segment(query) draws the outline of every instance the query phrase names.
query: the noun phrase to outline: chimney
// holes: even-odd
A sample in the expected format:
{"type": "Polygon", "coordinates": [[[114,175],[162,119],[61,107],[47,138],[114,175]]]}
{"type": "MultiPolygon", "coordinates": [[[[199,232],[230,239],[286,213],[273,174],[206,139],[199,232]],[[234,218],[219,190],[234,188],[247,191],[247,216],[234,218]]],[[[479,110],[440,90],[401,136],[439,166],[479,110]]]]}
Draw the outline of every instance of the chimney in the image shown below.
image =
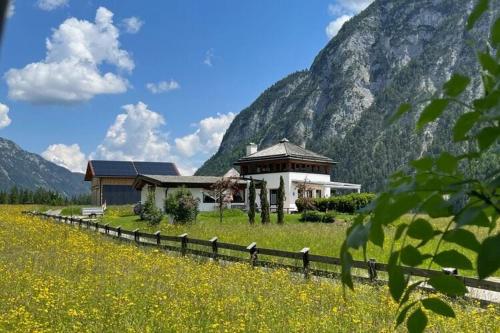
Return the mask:
{"type": "Polygon", "coordinates": [[[246,156],[252,155],[252,154],[256,153],[258,149],[256,144],[254,143],[249,143],[246,147],[246,156]]]}

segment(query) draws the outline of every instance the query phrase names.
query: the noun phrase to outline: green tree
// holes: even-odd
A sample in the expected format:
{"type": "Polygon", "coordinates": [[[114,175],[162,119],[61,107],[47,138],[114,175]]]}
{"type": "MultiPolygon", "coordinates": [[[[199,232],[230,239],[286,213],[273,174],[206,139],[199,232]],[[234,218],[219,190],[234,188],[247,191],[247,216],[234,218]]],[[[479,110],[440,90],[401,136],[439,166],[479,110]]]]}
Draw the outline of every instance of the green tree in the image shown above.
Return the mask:
{"type": "MultiPolygon", "coordinates": [[[[469,85],[470,78],[459,73],[453,74],[436,96],[426,104],[417,121],[417,131],[421,131],[430,123],[441,117],[449,105],[456,104],[466,110],[456,121],[453,128],[453,141],[467,143],[468,151],[456,155],[445,151],[436,156],[425,156],[411,162],[407,171],[400,171],[391,176],[386,190],[378,195],[369,207],[359,214],[349,229],[341,249],[342,283],[353,289],[351,271],[352,249],[366,248],[370,243],[381,248],[384,244],[385,226],[394,225],[396,229],[388,264],[389,290],[393,299],[399,303],[399,313],[396,319],[396,327],[405,321],[410,332],[424,331],[429,319],[423,309],[448,317],[455,317],[454,311],[448,303],[436,297],[411,299],[410,294],[420,285],[426,283],[445,296],[463,296],[467,291],[462,281],[441,273],[428,278],[412,281],[403,273],[402,266],[417,266],[429,258],[428,269],[433,265],[463,269],[473,269],[474,265],[461,251],[440,249],[442,244],[451,243],[460,248],[466,248],[476,252],[475,265],[479,279],[488,278],[500,268],[500,233],[496,227],[500,212],[500,170],[498,166],[485,176],[470,171],[486,157],[499,154],[500,119],[500,18],[496,18],[490,30],[489,45],[477,53],[482,76],[483,94],[470,103],[459,98],[469,85]],[[449,222],[444,230],[438,230],[429,222],[429,218],[448,218],[449,222]],[[480,241],[469,228],[484,229],[487,236],[480,241]],[[409,223],[395,223],[404,213],[414,216],[409,223]],[[434,239],[438,240],[434,249],[425,251],[423,245],[434,239]]],[[[479,0],[466,22],[469,31],[488,8],[489,0],[479,0]]],[[[393,121],[409,112],[413,106],[403,103],[394,115],[393,121]]]]}
{"type": "Polygon", "coordinates": [[[262,180],[262,184],[260,192],[261,212],[261,222],[262,224],[266,224],[270,223],[270,207],[268,199],[267,190],[267,182],[262,180]]]}
{"type": "Polygon", "coordinates": [[[256,193],[255,184],[253,179],[252,178],[250,182],[249,193],[249,209],[248,213],[249,221],[250,225],[255,223],[256,208],[256,202],[255,204],[256,197],[256,193]]]}
{"type": "Polygon", "coordinates": [[[280,176],[280,183],[277,195],[277,223],[279,224],[283,224],[284,222],[284,206],[285,196],[284,181],[282,176],[280,176]]]}

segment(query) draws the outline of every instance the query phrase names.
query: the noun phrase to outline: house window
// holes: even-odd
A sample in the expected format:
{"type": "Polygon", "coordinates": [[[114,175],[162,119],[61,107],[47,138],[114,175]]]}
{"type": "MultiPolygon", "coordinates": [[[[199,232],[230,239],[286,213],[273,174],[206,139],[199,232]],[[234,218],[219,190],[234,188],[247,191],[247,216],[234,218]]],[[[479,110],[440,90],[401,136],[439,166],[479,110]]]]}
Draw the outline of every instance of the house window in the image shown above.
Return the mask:
{"type": "Polygon", "coordinates": [[[278,189],[271,189],[270,192],[270,205],[277,205],[277,199],[278,189]]]}
{"type": "Polygon", "coordinates": [[[313,196],[313,191],[311,190],[307,190],[306,193],[306,197],[308,198],[312,198],[313,196]]]}
{"type": "Polygon", "coordinates": [[[215,203],[216,201],[214,197],[206,193],[203,193],[203,203],[215,203]]]}
{"type": "Polygon", "coordinates": [[[233,194],[233,203],[244,203],[245,201],[245,190],[243,189],[239,189],[238,191],[233,194]]]}
{"type": "Polygon", "coordinates": [[[322,196],[322,191],[319,189],[317,189],[316,192],[316,196],[317,198],[321,198],[322,196]]]}

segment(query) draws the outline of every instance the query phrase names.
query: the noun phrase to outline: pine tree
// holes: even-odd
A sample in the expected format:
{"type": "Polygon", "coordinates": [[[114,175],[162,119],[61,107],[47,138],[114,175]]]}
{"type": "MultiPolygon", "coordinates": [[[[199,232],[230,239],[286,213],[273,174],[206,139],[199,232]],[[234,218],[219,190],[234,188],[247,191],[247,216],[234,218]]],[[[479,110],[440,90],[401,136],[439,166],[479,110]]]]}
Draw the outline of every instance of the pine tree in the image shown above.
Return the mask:
{"type": "Polygon", "coordinates": [[[277,195],[277,223],[279,224],[283,224],[284,222],[284,204],[285,198],[284,181],[282,176],[280,176],[280,183],[277,195]]]}
{"type": "Polygon", "coordinates": [[[266,181],[263,181],[260,193],[261,211],[261,223],[264,224],[270,223],[270,209],[267,192],[267,185],[266,181]]]}
{"type": "Polygon", "coordinates": [[[255,223],[255,218],[256,204],[255,206],[256,194],[255,184],[252,178],[251,180],[249,190],[249,209],[248,213],[249,221],[250,225],[255,223]]]}

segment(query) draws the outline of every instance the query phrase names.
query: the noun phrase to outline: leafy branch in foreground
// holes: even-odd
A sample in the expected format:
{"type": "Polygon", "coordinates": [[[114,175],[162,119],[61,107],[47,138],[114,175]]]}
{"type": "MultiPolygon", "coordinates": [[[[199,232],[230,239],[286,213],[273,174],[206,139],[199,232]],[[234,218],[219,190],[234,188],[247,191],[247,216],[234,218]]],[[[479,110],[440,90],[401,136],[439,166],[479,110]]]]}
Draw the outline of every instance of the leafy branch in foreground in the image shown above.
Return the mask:
{"type": "MultiPolygon", "coordinates": [[[[470,83],[470,78],[461,74],[454,74],[444,85],[439,97],[431,100],[422,111],[416,125],[418,131],[424,129],[429,123],[438,119],[449,106],[455,104],[466,110],[457,120],[453,128],[453,141],[468,143],[468,152],[457,156],[446,151],[435,157],[425,156],[410,163],[409,172],[398,172],[391,176],[387,189],[376,198],[369,207],[361,212],[347,232],[347,236],[341,248],[342,272],[342,283],[353,289],[351,270],[352,258],[351,249],[363,248],[365,254],[369,242],[382,248],[384,242],[384,227],[393,224],[404,214],[413,214],[410,222],[397,225],[388,266],[390,295],[400,304],[395,326],[405,322],[410,332],[419,332],[424,330],[429,320],[423,309],[448,317],[454,317],[455,313],[449,304],[437,297],[411,299],[410,295],[424,282],[433,287],[437,292],[447,296],[462,296],[468,291],[461,281],[452,276],[442,273],[420,281],[412,281],[409,276],[404,275],[401,266],[421,266],[427,259],[429,269],[434,263],[443,268],[450,267],[469,270],[475,268],[479,277],[483,279],[491,275],[500,268],[500,234],[495,227],[500,214],[500,169],[493,170],[484,176],[478,176],[471,172],[473,166],[489,153],[498,154],[500,129],[500,18],[496,18],[492,26],[489,42],[492,51],[480,51],[478,56],[483,86],[483,94],[469,104],[459,99],[470,83]],[[458,250],[441,250],[442,243],[453,243],[459,248],[469,249],[476,253],[476,266],[458,250]],[[444,230],[436,230],[428,218],[448,218],[449,222],[444,230]],[[471,225],[485,230],[488,236],[480,241],[469,229],[471,225]],[[423,246],[433,239],[438,240],[432,253],[424,253],[423,246]]],[[[472,29],[475,23],[488,8],[488,0],[480,0],[467,20],[467,29],[472,29]]],[[[393,122],[413,109],[411,104],[402,104],[392,118],[393,122]]]]}

